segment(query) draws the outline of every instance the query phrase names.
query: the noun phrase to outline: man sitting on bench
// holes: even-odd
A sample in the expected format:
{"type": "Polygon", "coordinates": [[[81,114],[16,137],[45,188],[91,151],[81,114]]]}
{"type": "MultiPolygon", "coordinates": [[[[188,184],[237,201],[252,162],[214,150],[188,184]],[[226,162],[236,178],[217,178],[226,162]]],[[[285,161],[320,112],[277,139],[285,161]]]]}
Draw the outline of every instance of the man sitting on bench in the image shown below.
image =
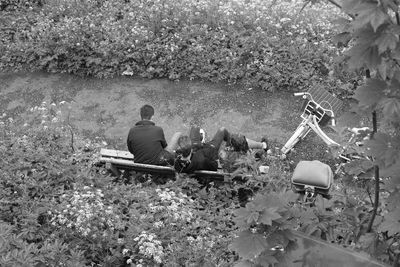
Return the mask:
{"type": "Polygon", "coordinates": [[[193,127],[190,132],[191,138],[186,135],[181,135],[178,140],[178,146],[176,150],[176,158],[174,167],[177,172],[192,173],[197,170],[202,170],[217,171],[218,167],[218,157],[221,144],[225,141],[227,145],[233,148],[233,150],[238,151],[246,152],[250,149],[264,149],[264,151],[268,151],[268,141],[264,138],[259,142],[249,139],[242,135],[238,134],[231,134],[226,128],[221,127],[216,133],[211,141],[201,144],[194,142],[193,132],[199,130],[193,127]]]}
{"type": "Polygon", "coordinates": [[[163,129],[155,124],[151,119],[154,114],[154,108],[148,104],[142,106],[140,110],[141,121],[137,122],[130,130],[128,135],[127,142],[128,149],[134,156],[134,162],[139,163],[157,165],[165,166],[168,165],[173,165],[175,156],[174,150],[176,149],[179,137],[182,135],[179,131],[173,135],[169,143],[166,142],[163,129]]]}

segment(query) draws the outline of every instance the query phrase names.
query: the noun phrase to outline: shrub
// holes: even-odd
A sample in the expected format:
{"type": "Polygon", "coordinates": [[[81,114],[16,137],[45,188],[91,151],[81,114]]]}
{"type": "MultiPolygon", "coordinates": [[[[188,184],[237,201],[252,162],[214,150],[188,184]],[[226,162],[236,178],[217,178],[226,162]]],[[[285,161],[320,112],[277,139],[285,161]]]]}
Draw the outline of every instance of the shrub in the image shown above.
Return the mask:
{"type": "Polygon", "coordinates": [[[5,33],[0,49],[3,53],[0,62],[0,69],[21,70],[45,70],[51,72],[64,72],[101,77],[106,77],[125,74],[153,78],[165,77],[174,80],[187,78],[234,83],[241,82],[248,87],[256,87],[271,91],[276,90],[300,88],[318,85],[335,89],[345,90],[348,81],[339,68],[328,67],[334,64],[332,57],[340,52],[330,43],[330,37],[334,32],[329,21],[335,17],[330,7],[322,4],[301,10],[303,3],[299,1],[277,3],[257,0],[247,1],[218,1],[206,0],[194,2],[187,0],[163,1],[94,1],[90,0],[78,1],[59,0],[48,2],[40,9],[27,13],[26,19],[16,20],[18,12],[13,16],[12,32],[5,33]],[[343,78],[341,84],[335,77],[343,78]]]}

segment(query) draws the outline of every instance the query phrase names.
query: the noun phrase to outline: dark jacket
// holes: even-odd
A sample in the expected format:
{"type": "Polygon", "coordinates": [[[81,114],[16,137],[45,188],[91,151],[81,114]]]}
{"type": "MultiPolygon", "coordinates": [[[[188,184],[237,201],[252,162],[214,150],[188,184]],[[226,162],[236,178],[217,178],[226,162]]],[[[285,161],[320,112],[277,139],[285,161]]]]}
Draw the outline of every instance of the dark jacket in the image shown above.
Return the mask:
{"type": "Polygon", "coordinates": [[[190,164],[185,166],[180,164],[178,160],[175,163],[175,169],[179,172],[188,173],[192,173],[197,170],[202,170],[217,171],[218,167],[218,150],[213,146],[206,144],[205,143],[202,147],[193,152],[190,164]]]}
{"type": "Polygon", "coordinates": [[[155,126],[154,122],[146,120],[143,120],[136,123],[134,127],[131,128],[128,135],[127,142],[128,149],[134,156],[134,161],[139,163],[160,165],[160,157],[164,151],[164,149],[167,145],[165,138],[164,133],[161,127],[155,126]]]}

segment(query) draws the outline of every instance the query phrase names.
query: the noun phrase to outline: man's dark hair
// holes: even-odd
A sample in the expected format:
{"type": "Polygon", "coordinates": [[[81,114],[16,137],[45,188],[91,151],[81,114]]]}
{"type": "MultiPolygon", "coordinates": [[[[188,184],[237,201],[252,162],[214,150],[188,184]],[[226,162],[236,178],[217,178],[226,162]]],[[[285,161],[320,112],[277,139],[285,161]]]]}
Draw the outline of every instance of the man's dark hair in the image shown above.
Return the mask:
{"type": "Polygon", "coordinates": [[[154,114],[154,109],[151,105],[147,105],[147,104],[143,106],[142,106],[140,110],[140,114],[142,121],[143,119],[150,120],[151,118],[154,114]]]}
{"type": "Polygon", "coordinates": [[[185,135],[181,136],[180,136],[178,140],[178,147],[176,150],[176,154],[185,157],[189,156],[190,153],[192,149],[192,144],[190,139],[189,136],[185,135]]]}

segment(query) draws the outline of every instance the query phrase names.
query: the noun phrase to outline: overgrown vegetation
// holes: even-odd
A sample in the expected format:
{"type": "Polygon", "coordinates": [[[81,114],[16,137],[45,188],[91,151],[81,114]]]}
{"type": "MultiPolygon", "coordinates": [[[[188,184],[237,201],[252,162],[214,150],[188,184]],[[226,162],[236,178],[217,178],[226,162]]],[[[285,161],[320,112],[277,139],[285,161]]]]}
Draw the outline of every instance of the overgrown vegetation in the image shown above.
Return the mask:
{"type": "Polygon", "coordinates": [[[336,182],[331,200],[318,198],[314,208],[297,202],[298,196],[291,191],[289,181],[293,166],[277,157],[278,150],[256,162],[254,155],[241,157],[236,164],[236,173],[248,173],[252,177],[245,182],[224,183],[216,182],[200,182],[183,175],[166,183],[158,184],[135,175],[129,180],[114,177],[102,166],[98,166],[96,159],[98,148],[103,146],[100,140],[93,142],[75,134],[73,140],[68,130],[68,103],[57,104],[45,104],[31,109],[33,115],[19,122],[2,115],[0,150],[2,157],[0,191],[2,204],[0,219],[1,265],[54,266],[58,265],[75,266],[111,265],[116,266],[205,266],[259,265],[288,264],[284,251],[290,252],[297,246],[291,230],[296,229],[312,236],[347,247],[364,251],[383,261],[392,262],[399,248],[397,232],[384,217],[388,210],[386,203],[393,203],[388,194],[383,193],[379,217],[373,228],[380,231],[365,235],[363,231],[370,215],[372,205],[365,185],[336,182]],[[261,174],[257,171],[260,164],[268,164],[270,168],[268,174],[261,174]]]}
{"type": "Polygon", "coordinates": [[[258,163],[249,156],[238,161],[239,171],[251,174],[252,178],[245,183],[204,185],[186,177],[160,185],[147,181],[128,183],[112,179],[104,168],[94,165],[95,151],[101,144],[73,135],[65,108],[43,104],[32,109],[33,116],[26,121],[15,122],[5,114],[1,116],[0,129],[1,180],[0,247],[2,266],[24,265],[33,266],[56,265],[83,266],[88,265],[179,266],[214,265],[265,266],[285,262],[285,255],[279,252],[291,250],[294,240],[289,231],[295,229],[330,242],[365,252],[382,261],[398,267],[400,255],[400,208],[396,203],[400,197],[400,143],[399,136],[400,102],[398,53],[399,47],[399,4],[397,0],[353,0],[345,2],[341,12],[332,12],[333,5],[321,4],[307,9],[302,2],[234,1],[141,1],[137,0],[123,1],[90,0],[28,1],[2,0],[0,4],[1,17],[0,70],[41,70],[107,77],[117,75],[137,75],[150,78],[165,77],[175,80],[186,78],[238,83],[267,90],[300,90],[319,85],[338,95],[355,98],[350,111],[342,117],[336,130],[344,134],[346,126],[359,126],[360,118],[371,113],[374,132],[373,138],[360,147],[350,145],[356,153],[369,156],[345,166],[345,175],[336,180],[332,200],[318,199],[314,208],[297,203],[288,183],[292,166],[273,157],[267,159],[271,171],[266,175],[257,174],[258,163]],[[330,20],[340,15],[344,17],[342,27],[335,28],[330,20]],[[338,47],[331,40],[336,33],[338,47]],[[358,78],[364,73],[365,80],[358,78]]]}
{"type": "Polygon", "coordinates": [[[183,79],[197,79],[235,83],[240,82],[249,87],[267,90],[292,90],[312,86],[319,86],[340,92],[352,89],[354,81],[342,73],[342,67],[334,62],[334,58],[339,52],[330,40],[335,32],[331,22],[339,14],[339,10],[327,5],[322,5],[315,8],[307,8],[300,12],[303,5],[302,1],[288,2],[274,2],[257,0],[247,1],[222,1],[204,0],[200,1],[180,0],[171,1],[161,0],[148,1],[134,0],[103,1],[91,0],[77,1],[62,0],[58,1],[42,1],[40,6],[34,5],[26,9],[24,5],[16,10],[9,7],[2,11],[2,19],[5,31],[2,31],[0,70],[45,70],[51,72],[63,72],[101,77],[107,77],[124,74],[151,78],[164,77],[174,80],[183,79]]]}

